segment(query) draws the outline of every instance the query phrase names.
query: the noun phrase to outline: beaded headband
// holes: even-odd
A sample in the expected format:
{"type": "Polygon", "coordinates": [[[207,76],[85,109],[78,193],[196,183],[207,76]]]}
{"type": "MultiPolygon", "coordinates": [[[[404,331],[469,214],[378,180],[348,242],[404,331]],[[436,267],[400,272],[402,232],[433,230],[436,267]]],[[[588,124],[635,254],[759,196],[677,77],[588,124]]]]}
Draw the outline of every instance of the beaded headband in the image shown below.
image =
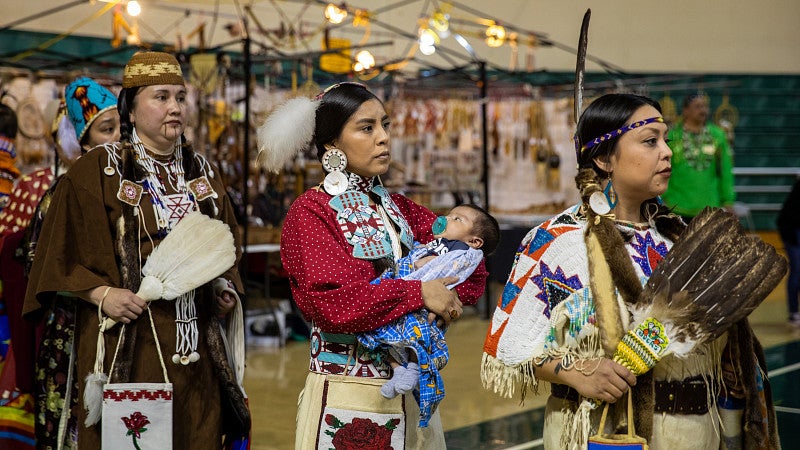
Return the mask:
{"type": "Polygon", "coordinates": [[[618,137],[627,132],[632,130],[654,122],[664,123],[664,117],[658,116],[635,122],[629,125],[604,134],[588,142],[581,147],[579,147],[580,143],[577,134],[573,137],[577,154],[579,157],[583,150],[584,151],[611,139],[618,137]]]}

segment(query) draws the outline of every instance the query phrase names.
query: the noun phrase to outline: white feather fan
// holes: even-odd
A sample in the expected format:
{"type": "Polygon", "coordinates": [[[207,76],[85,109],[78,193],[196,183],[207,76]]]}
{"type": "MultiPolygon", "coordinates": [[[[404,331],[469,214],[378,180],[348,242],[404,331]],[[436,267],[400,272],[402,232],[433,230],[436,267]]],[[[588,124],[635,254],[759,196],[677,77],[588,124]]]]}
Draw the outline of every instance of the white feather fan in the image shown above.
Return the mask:
{"type": "Polygon", "coordinates": [[[256,160],[261,166],[272,172],[278,172],[291,159],[310,145],[314,135],[316,111],[320,101],[302,97],[297,97],[288,100],[273,110],[263,125],[258,128],[257,137],[259,152],[256,160]]]}
{"type": "MultiPolygon", "coordinates": [[[[183,218],[163,240],[153,250],[142,269],[143,279],[136,295],[147,301],[162,299],[172,300],[216,278],[234,265],[236,257],[234,239],[228,225],[219,220],[210,218],[199,212],[192,212],[183,218]]],[[[115,323],[112,319],[106,318],[106,330],[115,323]]]]}

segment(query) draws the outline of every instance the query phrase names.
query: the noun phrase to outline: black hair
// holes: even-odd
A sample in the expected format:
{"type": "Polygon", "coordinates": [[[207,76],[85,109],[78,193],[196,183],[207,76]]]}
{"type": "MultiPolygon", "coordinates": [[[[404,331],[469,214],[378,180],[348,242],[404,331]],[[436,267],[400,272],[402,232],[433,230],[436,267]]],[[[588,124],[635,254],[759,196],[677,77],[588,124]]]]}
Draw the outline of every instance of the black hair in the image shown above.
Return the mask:
{"type": "MultiPolygon", "coordinates": [[[[660,114],[662,110],[660,104],[656,101],[647,97],[631,94],[607,94],[593,101],[586,109],[580,117],[576,132],[579,148],[591,141],[605,134],[621,128],[629,124],[630,119],[637,110],[643,106],[653,106],[660,114]]],[[[592,168],[599,176],[604,178],[610,175],[595,164],[594,159],[598,157],[607,157],[614,153],[615,146],[619,136],[607,140],[588,149],[579,152],[578,159],[578,168],[592,168]]]]}
{"type": "Polygon", "coordinates": [[[17,136],[18,126],[17,116],[13,109],[4,104],[0,104],[0,135],[13,139],[17,136]]]}
{"type": "Polygon", "coordinates": [[[327,90],[321,98],[321,102],[316,111],[313,142],[317,150],[317,158],[321,159],[326,150],[325,145],[329,144],[340,136],[345,124],[364,102],[375,99],[381,102],[379,98],[364,86],[357,83],[342,83],[327,90]]]}
{"type": "Polygon", "coordinates": [[[685,96],[682,103],[682,108],[685,108],[684,109],[688,106],[696,99],[700,98],[704,98],[704,99],[708,97],[706,93],[702,91],[695,91],[685,96]]]}
{"type": "Polygon", "coordinates": [[[458,207],[466,207],[471,209],[478,213],[477,219],[474,223],[473,232],[483,240],[483,244],[481,247],[484,257],[492,254],[498,247],[500,240],[500,228],[497,220],[483,208],[474,204],[462,204],[458,207]]]}
{"type": "Polygon", "coordinates": [[[134,105],[134,100],[140,89],[140,87],[134,87],[130,88],[122,88],[118,96],[118,101],[117,108],[120,118],[120,141],[130,141],[133,125],[130,121],[130,113],[134,105]]]}

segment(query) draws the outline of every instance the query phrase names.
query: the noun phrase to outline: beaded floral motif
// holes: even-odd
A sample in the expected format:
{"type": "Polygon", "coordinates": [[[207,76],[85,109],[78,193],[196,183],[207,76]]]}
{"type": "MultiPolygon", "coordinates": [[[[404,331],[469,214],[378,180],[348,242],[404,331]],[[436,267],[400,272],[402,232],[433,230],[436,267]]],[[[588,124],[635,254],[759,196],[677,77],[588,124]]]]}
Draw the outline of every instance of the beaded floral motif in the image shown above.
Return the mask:
{"type": "Polygon", "coordinates": [[[381,425],[368,418],[354,418],[347,424],[332,414],[326,414],[325,423],[332,428],[324,432],[332,438],[332,443],[335,450],[392,450],[392,434],[400,423],[401,419],[393,418],[381,425]]]}
{"type": "Polygon", "coordinates": [[[204,176],[188,181],[188,188],[190,190],[198,202],[210,197],[215,198],[219,196],[213,189],[208,179],[204,176]]]}
{"type": "Polygon", "coordinates": [[[130,417],[122,417],[121,419],[128,430],[126,434],[127,436],[131,436],[134,447],[139,450],[140,448],[136,439],[141,439],[141,434],[147,430],[146,426],[150,424],[150,422],[148,418],[139,411],[132,413],[130,417]]]}
{"type": "Polygon", "coordinates": [[[139,206],[143,192],[143,187],[129,180],[122,180],[117,195],[119,200],[132,206],[139,206]]]}

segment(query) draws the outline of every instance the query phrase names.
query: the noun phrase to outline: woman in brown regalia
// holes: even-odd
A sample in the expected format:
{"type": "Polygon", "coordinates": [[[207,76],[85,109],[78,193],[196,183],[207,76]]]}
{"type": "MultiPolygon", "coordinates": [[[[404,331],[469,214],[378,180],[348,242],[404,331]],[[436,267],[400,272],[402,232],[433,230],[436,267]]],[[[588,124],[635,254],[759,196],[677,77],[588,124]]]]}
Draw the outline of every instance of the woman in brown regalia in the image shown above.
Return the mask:
{"type": "Polygon", "coordinates": [[[100,425],[84,426],[87,413],[83,399],[83,378],[93,370],[97,346],[99,305],[104,315],[124,324],[105,331],[105,368],[110,367],[115,348],[119,350],[109,377],[111,382],[164,382],[164,378],[146,309],[150,310],[170,381],[173,385],[173,448],[220,449],[224,439],[246,434],[251,423],[242,391],[237,380],[241,380],[242,362],[232,355],[232,368],[217,317],[236,318],[231,312],[237,305],[241,282],[235,265],[216,280],[172,301],[156,301],[149,304],[135,295],[142,277],[141,268],[152,250],[186,214],[196,210],[228,224],[240,248],[236,223],[224,186],[208,162],[185,142],[183,135],[186,122],[186,91],[180,66],[174,56],[158,52],[135,53],[126,66],[118,106],[121,122],[121,143],[97,148],[80,158],[60,182],[43,226],[27,292],[25,310],[27,314],[60,298],[55,294],[80,296],[76,313],[75,360],[72,377],[78,385],[78,406],[68,413],[78,416],[78,448],[100,448],[100,425]]]}

